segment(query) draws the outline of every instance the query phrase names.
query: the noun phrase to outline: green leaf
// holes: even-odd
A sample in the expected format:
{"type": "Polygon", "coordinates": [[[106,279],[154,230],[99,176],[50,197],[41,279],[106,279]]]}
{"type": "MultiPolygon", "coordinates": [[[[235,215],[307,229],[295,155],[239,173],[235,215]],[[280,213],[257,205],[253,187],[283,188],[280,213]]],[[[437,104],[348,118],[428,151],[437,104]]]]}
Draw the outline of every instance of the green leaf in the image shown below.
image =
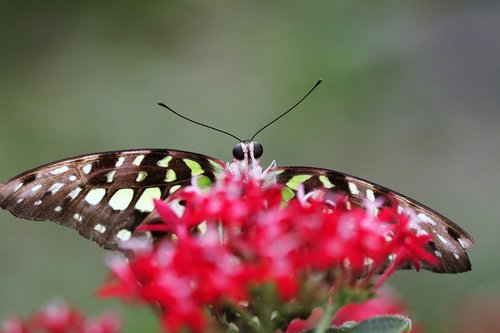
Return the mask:
{"type": "MultiPolygon", "coordinates": [[[[361,323],[349,322],[345,323],[342,327],[327,328],[326,333],[397,333],[410,332],[411,328],[411,322],[407,317],[394,315],[395,316],[382,316],[376,317],[360,322],[361,323]]],[[[314,332],[314,329],[306,331],[306,333],[310,333],[314,332]]]]}
{"type": "Polygon", "coordinates": [[[326,331],[332,333],[342,332],[343,333],[398,333],[409,332],[411,329],[411,321],[407,318],[403,316],[381,316],[366,320],[354,326],[349,327],[333,328],[326,331]]]}

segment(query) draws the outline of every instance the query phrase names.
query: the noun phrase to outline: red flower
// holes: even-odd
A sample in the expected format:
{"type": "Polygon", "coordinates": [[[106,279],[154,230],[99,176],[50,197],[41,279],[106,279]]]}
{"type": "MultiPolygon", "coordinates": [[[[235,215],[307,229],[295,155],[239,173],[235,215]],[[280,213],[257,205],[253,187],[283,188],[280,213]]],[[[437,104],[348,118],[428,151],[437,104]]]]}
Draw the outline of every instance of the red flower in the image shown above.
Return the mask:
{"type": "Polygon", "coordinates": [[[55,303],[33,313],[28,320],[24,321],[17,317],[13,316],[3,322],[3,328],[0,333],[118,333],[121,329],[121,321],[117,316],[108,314],[99,318],[89,319],[75,309],[70,307],[64,303],[55,303]]]}
{"type": "Polygon", "coordinates": [[[91,320],[87,320],[83,323],[82,332],[85,333],[117,333],[121,331],[121,319],[117,315],[111,314],[106,314],[98,318],[91,320]]]}
{"type": "Polygon", "coordinates": [[[376,284],[379,288],[386,280],[399,266],[408,261],[413,264],[417,271],[420,269],[420,263],[425,262],[431,265],[435,265],[439,264],[438,258],[426,250],[425,245],[431,240],[432,236],[426,233],[418,234],[418,230],[420,221],[416,220],[412,211],[410,211],[399,214],[390,236],[390,239],[387,243],[386,251],[392,260],[389,266],[380,277],[376,284]],[[412,223],[411,218],[417,221],[412,223]]]}
{"type": "Polygon", "coordinates": [[[71,331],[82,324],[84,320],[83,316],[77,311],[71,308],[65,303],[59,304],[50,304],[43,309],[35,312],[31,317],[31,326],[52,333],[62,333],[71,331]]]}
{"type": "Polygon", "coordinates": [[[307,319],[293,319],[290,324],[287,328],[284,333],[301,333],[307,330],[313,329],[321,319],[323,315],[323,311],[319,308],[315,308],[307,319]]]}
{"type": "Polygon", "coordinates": [[[28,327],[18,316],[12,315],[9,318],[4,320],[2,324],[2,328],[0,331],[0,333],[28,333],[30,332],[28,327]]]}
{"type": "Polygon", "coordinates": [[[291,303],[302,297],[306,297],[305,309],[311,310],[318,304],[325,304],[336,289],[330,284],[366,287],[380,269],[387,264],[387,258],[393,258],[385,274],[378,280],[380,285],[400,264],[410,261],[417,267],[422,260],[433,265],[437,259],[423,248],[429,240],[429,235],[418,235],[407,213],[399,214],[395,208],[383,209],[379,217],[375,213],[380,207],[380,202],[370,203],[365,209],[353,207],[349,210],[345,196],[332,197],[322,191],[304,194],[300,188],[297,197],[284,206],[282,202],[282,185],[273,184],[263,187],[261,180],[248,177],[244,178],[226,174],[216,185],[207,191],[202,191],[194,185],[178,191],[166,202],[155,200],[155,206],[162,223],[139,226],[138,230],[161,232],[176,235],[175,242],[169,237],[153,245],[137,247],[134,239],[124,245],[133,252],[129,258],[115,258],[109,261],[113,280],[99,290],[100,296],[110,296],[154,304],[160,308],[165,329],[176,333],[187,327],[194,332],[207,332],[212,327],[226,324],[221,314],[227,306],[238,311],[257,311],[262,307],[258,302],[265,302],[271,284],[277,292],[272,301],[276,311],[289,311],[291,303]],[[204,233],[193,231],[204,223],[204,233]],[[179,200],[184,203],[179,210],[179,200]]]}

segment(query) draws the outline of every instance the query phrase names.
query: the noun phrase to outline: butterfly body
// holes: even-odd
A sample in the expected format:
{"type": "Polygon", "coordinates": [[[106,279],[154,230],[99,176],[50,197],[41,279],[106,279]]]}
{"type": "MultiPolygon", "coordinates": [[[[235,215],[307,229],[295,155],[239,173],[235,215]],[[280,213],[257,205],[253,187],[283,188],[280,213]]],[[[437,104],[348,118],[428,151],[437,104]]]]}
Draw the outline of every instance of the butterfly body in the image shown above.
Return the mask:
{"type": "Polygon", "coordinates": [[[104,248],[117,249],[119,243],[130,238],[136,227],[153,215],[153,198],[165,199],[180,188],[191,184],[193,176],[198,176],[206,185],[215,182],[219,173],[225,170],[233,173],[264,177],[268,180],[284,184],[292,197],[301,183],[306,192],[321,188],[334,193],[342,193],[348,196],[350,205],[362,206],[365,201],[375,202],[380,199],[386,205],[397,204],[399,209],[411,209],[421,221],[418,225],[419,230],[433,236],[428,248],[440,259],[441,265],[436,267],[423,267],[437,272],[456,273],[470,270],[470,263],[466,249],[472,245],[472,239],[463,229],[442,215],[422,204],[392,190],[368,181],[336,171],[309,167],[275,167],[274,161],[268,169],[262,169],[259,159],[263,152],[261,144],[248,139],[233,147],[233,161],[228,163],[200,154],[168,149],[147,149],[107,152],[80,156],[55,162],[25,172],[0,185],[0,207],[9,211],[15,216],[32,220],[50,220],[77,230],[81,235],[94,241],[104,248]]]}

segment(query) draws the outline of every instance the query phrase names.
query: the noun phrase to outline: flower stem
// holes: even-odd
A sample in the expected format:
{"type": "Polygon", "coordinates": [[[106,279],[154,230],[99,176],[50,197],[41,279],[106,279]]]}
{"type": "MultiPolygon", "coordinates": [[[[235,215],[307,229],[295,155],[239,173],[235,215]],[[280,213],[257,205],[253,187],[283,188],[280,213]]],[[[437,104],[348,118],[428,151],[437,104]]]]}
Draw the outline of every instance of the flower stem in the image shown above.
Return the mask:
{"type": "Polygon", "coordinates": [[[316,327],[314,331],[314,333],[324,333],[328,330],[327,329],[331,327],[331,323],[334,315],[338,309],[336,305],[332,302],[328,302],[325,308],[325,310],[323,316],[321,320],[316,327]]]}
{"type": "Polygon", "coordinates": [[[261,332],[261,328],[253,319],[251,314],[240,306],[235,305],[229,302],[229,306],[233,312],[239,314],[245,323],[251,328],[251,332],[253,332],[257,333],[261,332]]]}

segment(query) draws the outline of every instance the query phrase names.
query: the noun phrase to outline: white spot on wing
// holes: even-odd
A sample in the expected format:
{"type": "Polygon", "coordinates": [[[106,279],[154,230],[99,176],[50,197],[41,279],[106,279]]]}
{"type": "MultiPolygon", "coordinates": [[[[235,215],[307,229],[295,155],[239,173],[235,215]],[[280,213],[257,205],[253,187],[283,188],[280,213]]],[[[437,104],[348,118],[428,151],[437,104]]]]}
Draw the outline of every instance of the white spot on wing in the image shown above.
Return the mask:
{"type": "Polygon", "coordinates": [[[459,238],[458,241],[463,248],[466,249],[468,246],[468,242],[464,241],[463,239],[459,238]]]}
{"type": "Polygon", "coordinates": [[[423,213],[419,213],[417,216],[424,222],[428,223],[432,225],[436,225],[436,222],[431,218],[425,214],[423,213]]]}
{"type": "Polygon", "coordinates": [[[60,212],[62,211],[62,207],[60,206],[58,206],[54,208],[54,211],[59,213],[60,212]]]}
{"type": "Polygon", "coordinates": [[[39,206],[37,205],[41,205],[42,201],[40,200],[38,200],[34,202],[34,205],[39,206]]]}
{"type": "Polygon", "coordinates": [[[178,190],[181,186],[182,185],[176,185],[172,186],[169,190],[169,194],[172,194],[178,190]]]}
{"type": "Polygon", "coordinates": [[[126,157],[120,156],[117,161],[115,165],[115,167],[119,167],[122,166],[125,160],[125,158],[126,157]]]}
{"type": "Polygon", "coordinates": [[[428,235],[428,232],[424,230],[424,229],[417,225],[416,232],[417,235],[420,236],[424,235],[428,235]]]}
{"type": "Polygon", "coordinates": [[[357,184],[351,183],[353,182],[348,182],[348,186],[350,191],[353,195],[358,195],[359,193],[359,191],[356,185],[357,184]]]}
{"type": "Polygon", "coordinates": [[[154,200],[152,199],[159,199],[161,196],[161,191],[159,187],[151,187],[153,188],[148,188],[144,190],[144,191],[137,202],[134,208],[142,212],[149,212],[153,211],[154,207],[154,200]]]}
{"type": "Polygon", "coordinates": [[[96,224],[94,227],[94,230],[102,234],[106,231],[106,227],[104,225],[100,224],[96,224]]]}
{"type": "Polygon", "coordinates": [[[140,171],[137,176],[136,181],[136,182],[140,182],[144,180],[147,176],[148,175],[146,171],[140,171]]]}
{"type": "Polygon", "coordinates": [[[109,171],[106,175],[107,181],[108,183],[112,183],[113,181],[114,175],[116,174],[116,170],[111,170],[113,171],[109,171]]]}
{"type": "Polygon", "coordinates": [[[437,257],[442,257],[442,253],[438,250],[435,250],[434,253],[437,257]]]}
{"type": "Polygon", "coordinates": [[[79,187],[76,188],[69,193],[68,195],[72,200],[76,198],[81,191],[82,189],[79,187]]]}
{"type": "Polygon", "coordinates": [[[82,222],[83,218],[84,217],[77,213],[73,215],[73,218],[79,222],[82,222]]]}
{"type": "Polygon", "coordinates": [[[77,177],[74,175],[70,175],[69,178],[70,181],[74,181],[77,180],[77,177]]]}
{"type": "Polygon", "coordinates": [[[447,244],[448,242],[448,240],[446,238],[439,234],[437,234],[437,237],[442,243],[447,244]]]}
{"type": "Polygon", "coordinates": [[[24,201],[24,198],[21,198],[16,201],[18,204],[24,201]]]}
{"type": "Polygon", "coordinates": [[[89,191],[86,196],[85,199],[89,204],[96,205],[100,202],[105,195],[106,194],[106,190],[102,188],[96,188],[89,191]]]}
{"type": "Polygon", "coordinates": [[[53,194],[57,193],[64,185],[63,183],[54,183],[49,189],[52,193],[53,194]]]}
{"type": "Polygon", "coordinates": [[[122,241],[126,241],[131,238],[131,233],[130,231],[126,229],[122,229],[117,233],[116,237],[122,241]]]}
{"type": "Polygon", "coordinates": [[[40,184],[38,184],[34,186],[31,190],[32,192],[36,192],[42,188],[42,185],[40,184]]]}
{"type": "Polygon", "coordinates": [[[16,187],[15,187],[13,192],[15,192],[19,190],[23,185],[23,183],[18,183],[20,184],[16,185],[16,187]]]}
{"type": "Polygon", "coordinates": [[[455,258],[455,259],[459,259],[460,257],[457,253],[453,253],[453,254],[455,258]]]}
{"type": "Polygon", "coordinates": [[[61,167],[55,169],[50,172],[53,175],[57,175],[65,172],[69,170],[69,167],[65,166],[61,166],[61,167]]]}
{"type": "Polygon", "coordinates": [[[88,163],[89,164],[84,165],[82,169],[85,174],[89,174],[92,168],[92,164],[88,163]]]}
{"type": "Polygon", "coordinates": [[[125,188],[117,191],[111,198],[109,202],[109,204],[113,210],[124,210],[128,207],[131,202],[133,198],[134,192],[134,190],[129,188],[125,188]]]}
{"type": "Polygon", "coordinates": [[[371,201],[375,201],[375,197],[374,192],[372,189],[367,189],[366,191],[366,195],[367,199],[371,201]]]}
{"type": "Polygon", "coordinates": [[[132,163],[133,165],[138,166],[141,164],[143,159],[144,159],[145,155],[138,155],[134,160],[132,163]]]}

